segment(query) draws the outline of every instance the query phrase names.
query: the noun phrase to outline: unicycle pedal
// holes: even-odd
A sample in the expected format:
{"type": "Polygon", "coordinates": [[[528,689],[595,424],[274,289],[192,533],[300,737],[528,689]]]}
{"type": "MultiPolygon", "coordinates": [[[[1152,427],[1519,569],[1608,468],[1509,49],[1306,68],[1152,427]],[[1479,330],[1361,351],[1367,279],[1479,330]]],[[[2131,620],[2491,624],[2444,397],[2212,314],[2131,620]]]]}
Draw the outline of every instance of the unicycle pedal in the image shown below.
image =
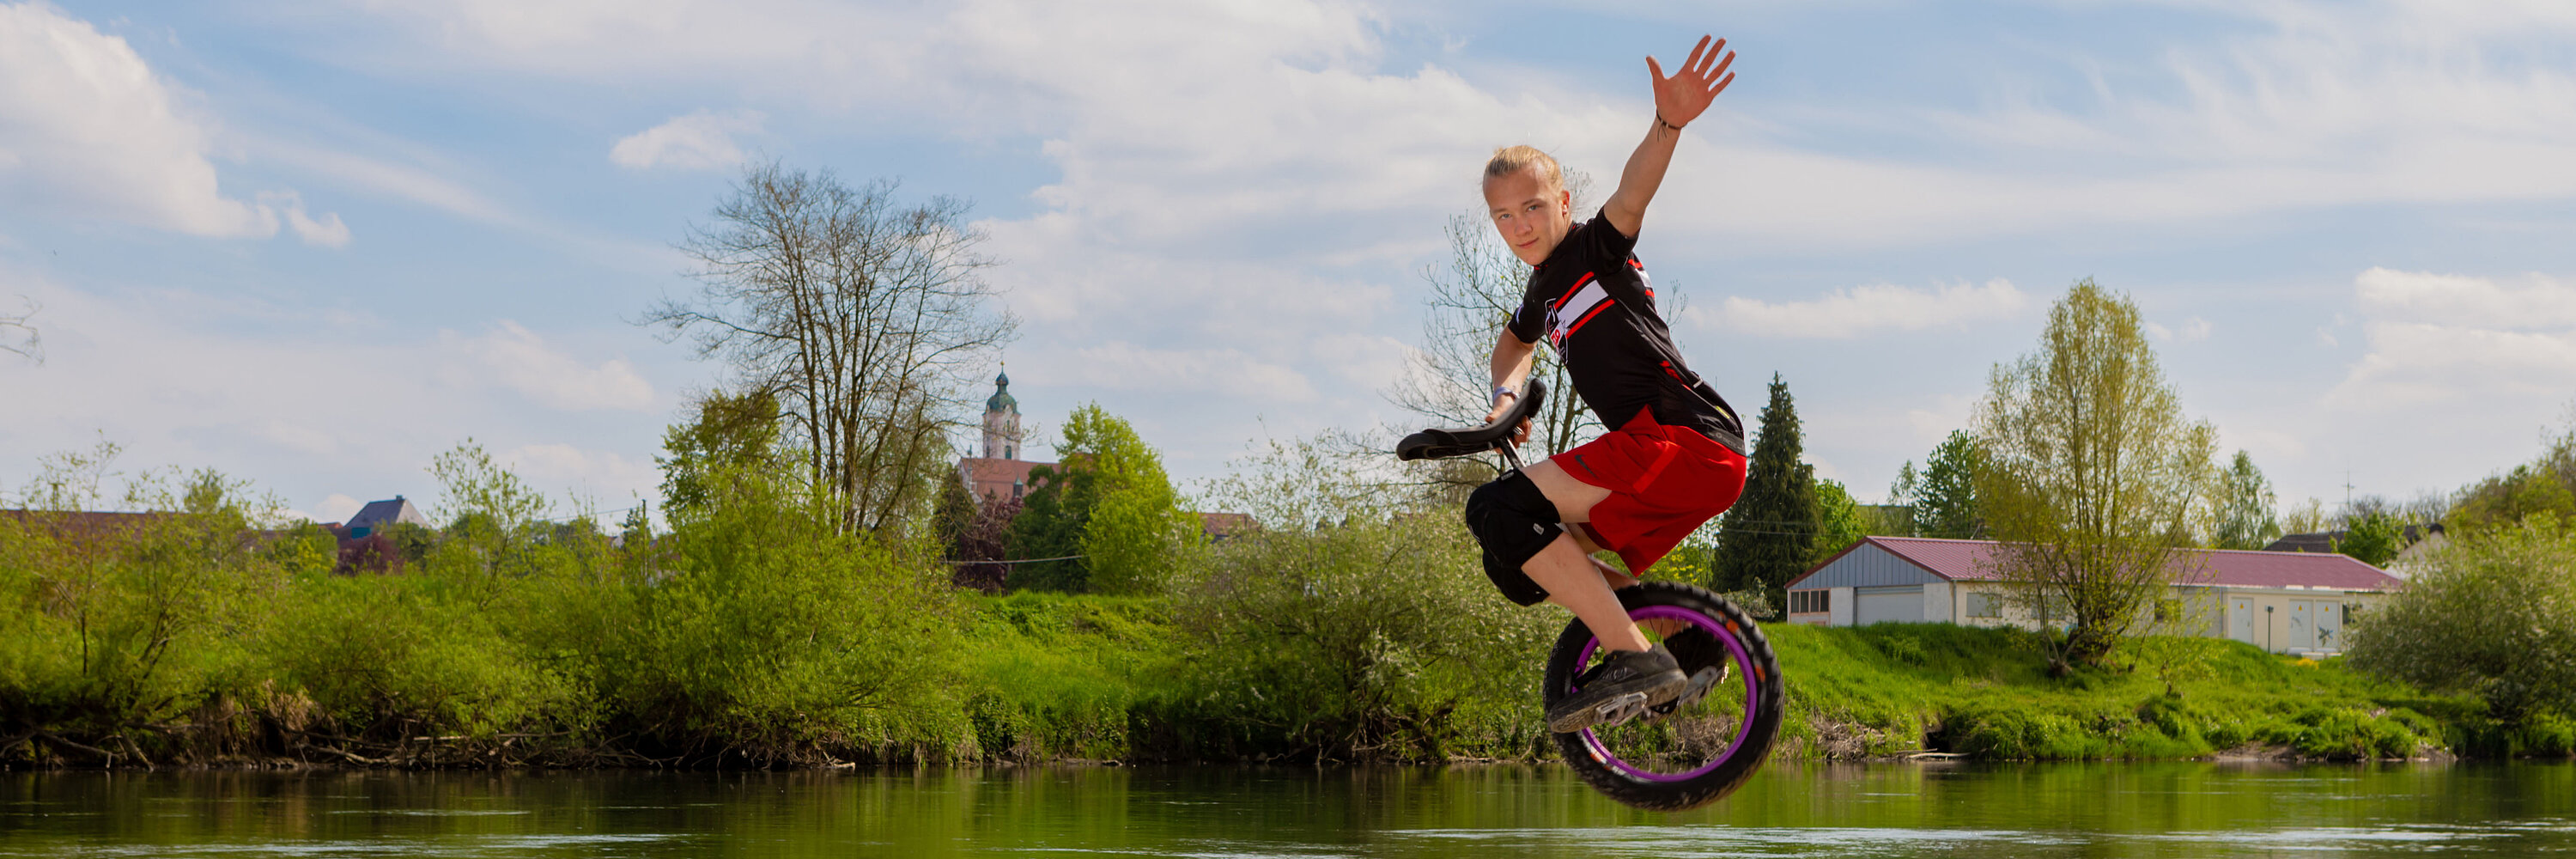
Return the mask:
{"type": "Polygon", "coordinates": [[[1645,708],[1643,717],[1647,723],[1656,722],[1701,699],[1715,686],[1724,681],[1728,673],[1728,667],[1723,664],[1704,666],[1691,676],[1683,691],[1671,701],[1645,708]]]}

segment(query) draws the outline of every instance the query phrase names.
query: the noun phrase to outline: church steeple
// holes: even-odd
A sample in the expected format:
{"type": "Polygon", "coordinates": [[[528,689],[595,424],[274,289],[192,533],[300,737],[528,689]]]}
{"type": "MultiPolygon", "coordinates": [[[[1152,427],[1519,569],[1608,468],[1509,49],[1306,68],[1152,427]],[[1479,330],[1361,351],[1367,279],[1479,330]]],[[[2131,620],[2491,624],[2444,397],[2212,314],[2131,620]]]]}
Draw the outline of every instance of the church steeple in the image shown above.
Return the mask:
{"type": "Polygon", "coordinates": [[[1009,381],[1006,370],[995,379],[996,391],[987,399],[983,423],[983,458],[1016,459],[1022,434],[1016,400],[1008,391],[1009,381]]]}

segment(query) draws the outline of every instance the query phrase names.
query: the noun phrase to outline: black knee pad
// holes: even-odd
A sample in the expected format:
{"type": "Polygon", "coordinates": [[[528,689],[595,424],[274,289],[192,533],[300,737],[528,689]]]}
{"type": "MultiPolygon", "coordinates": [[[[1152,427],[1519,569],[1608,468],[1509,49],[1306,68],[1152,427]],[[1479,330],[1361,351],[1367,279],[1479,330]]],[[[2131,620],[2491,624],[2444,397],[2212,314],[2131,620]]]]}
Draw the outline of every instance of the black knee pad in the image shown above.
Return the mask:
{"type": "Polygon", "coordinates": [[[1556,509],[1528,477],[1516,470],[1471,492],[1464,513],[1468,528],[1482,546],[1485,571],[1501,592],[1515,603],[1525,606],[1544,600],[1549,594],[1528,577],[1521,567],[1564,532],[1556,509]]]}

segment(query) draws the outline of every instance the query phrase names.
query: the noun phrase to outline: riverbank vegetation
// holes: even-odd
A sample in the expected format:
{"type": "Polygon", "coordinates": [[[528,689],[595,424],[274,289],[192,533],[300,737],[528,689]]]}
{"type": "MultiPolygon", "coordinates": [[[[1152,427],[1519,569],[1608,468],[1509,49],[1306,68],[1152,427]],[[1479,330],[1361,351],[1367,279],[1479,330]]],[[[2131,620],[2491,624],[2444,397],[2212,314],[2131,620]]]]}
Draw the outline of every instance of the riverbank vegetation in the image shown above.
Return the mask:
{"type": "MultiPolygon", "coordinates": [[[[335,575],[327,536],[305,527],[249,539],[254,497],[215,474],[192,475],[151,505],[175,512],[121,531],[35,514],[0,520],[0,759],[5,765],[198,764],[801,766],[845,762],[1542,759],[1550,753],[1537,729],[1535,668],[1563,614],[1494,600],[1451,516],[1384,503],[1395,497],[1332,478],[1316,447],[1290,445],[1212,491],[1277,526],[1194,547],[1163,590],[1153,594],[977,593],[950,585],[934,549],[845,533],[777,482],[720,467],[663,533],[632,529],[615,542],[589,519],[547,522],[523,484],[469,447],[441,459],[454,521],[403,575],[335,575]]],[[[2325,758],[2568,753],[2572,732],[2553,716],[2524,716],[2506,728],[2479,698],[2429,695],[2401,682],[2202,639],[2139,639],[2126,664],[2051,676],[2046,648],[2029,633],[1932,625],[1835,629],[1772,625],[1793,708],[1783,757],[1868,758],[1930,752],[2013,759],[2175,758],[2233,754],[2325,758]]]]}

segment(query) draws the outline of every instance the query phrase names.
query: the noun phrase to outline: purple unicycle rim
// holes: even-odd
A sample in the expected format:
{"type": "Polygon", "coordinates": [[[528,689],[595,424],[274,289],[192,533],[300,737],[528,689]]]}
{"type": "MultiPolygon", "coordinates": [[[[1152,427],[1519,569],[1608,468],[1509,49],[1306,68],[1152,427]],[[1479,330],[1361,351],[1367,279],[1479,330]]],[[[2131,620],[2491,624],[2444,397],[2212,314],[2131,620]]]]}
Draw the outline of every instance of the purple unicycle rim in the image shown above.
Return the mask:
{"type": "MultiPolygon", "coordinates": [[[[1717,624],[1715,619],[1694,611],[1674,606],[1650,606],[1633,610],[1629,614],[1633,620],[1678,619],[1700,627],[1725,644],[1744,682],[1746,695],[1744,716],[1732,741],[1725,752],[1694,769],[1679,773],[1657,773],[1638,768],[1610,752],[1589,728],[1579,733],[1594,759],[1630,777],[1651,781],[1668,782],[1688,780],[1705,775],[1732,758],[1741,749],[1758,701],[1761,678],[1756,677],[1751,660],[1740,640],[1717,624]]],[[[1588,665],[1599,646],[1598,637],[1587,640],[1578,653],[1577,666],[1588,665]]]]}

